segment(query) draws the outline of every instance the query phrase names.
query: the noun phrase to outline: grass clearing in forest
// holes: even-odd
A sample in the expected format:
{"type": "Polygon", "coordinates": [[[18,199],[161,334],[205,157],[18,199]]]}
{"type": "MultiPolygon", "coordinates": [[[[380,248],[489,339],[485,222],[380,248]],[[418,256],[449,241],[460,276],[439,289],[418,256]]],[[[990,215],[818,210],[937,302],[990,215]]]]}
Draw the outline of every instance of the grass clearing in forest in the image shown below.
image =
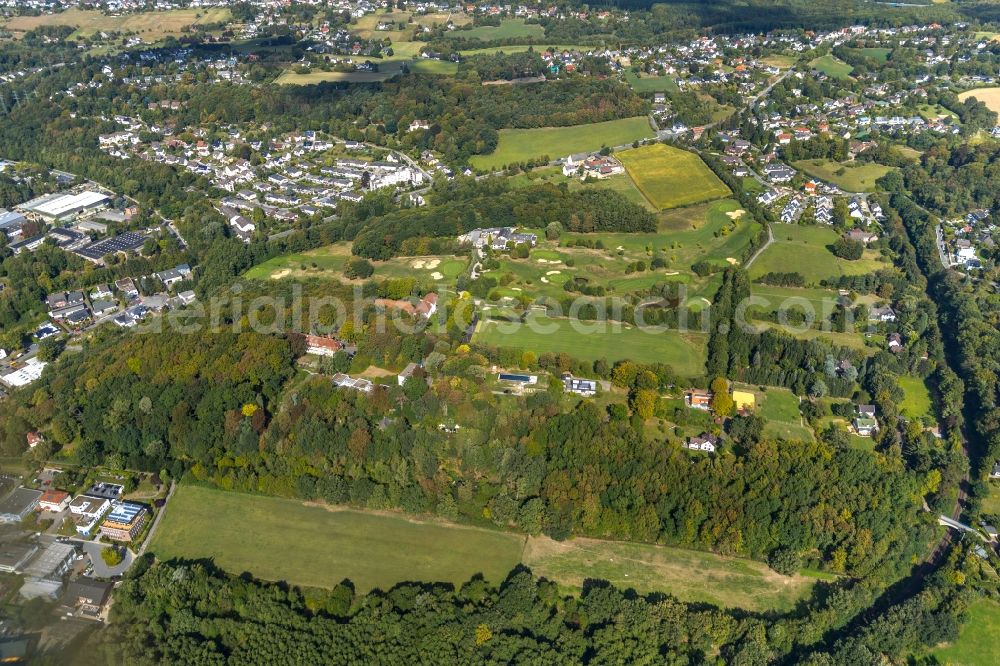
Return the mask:
{"type": "Polygon", "coordinates": [[[718,199],[730,195],[730,190],[705,164],[697,154],[662,144],[653,144],[620,152],[614,156],[619,159],[638,188],[655,208],[662,210],[718,199]]]}
{"type": "Polygon", "coordinates": [[[460,585],[479,572],[493,584],[499,584],[520,560],[524,537],[491,530],[433,522],[424,522],[393,514],[379,514],[308,504],[289,499],[250,495],[181,484],[175,492],[149,549],[160,559],[183,558],[212,558],[218,566],[235,573],[247,571],[264,580],[284,580],[297,585],[331,588],[348,577],[362,594],[374,588],[387,589],[402,581],[449,582],[460,585]]]}
{"type": "Polygon", "coordinates": [[[559,542],[543,537],[529,537],[522,560],[534,573],[551,579],[566,587],[578,590],[587,578],[608,580],[621,589],[632,588],[641,593],[666,592],[685,602],[702,602],[724,607],[736,607],[756,611],[787,611],[792,609],[796,602],[808,596],[816,579],[802,575],[782,576],[760,562],[671,547],[580,538],[559,542]]]}
{"type": "Polygon", "coordinates": [[[642,94],[656,92],[677,92],[679,88],[674,78],[670,76],[660,76],[641,74],[636,74],[630,70],[625,73],[625,79],[636,92],[642,94]]]}
{"type": "Polygon", "coordinates": [[[627,144],[654,136],[646,116],[635,117],[590,124],[561,127],[550,127],[526,129],[502,129],[499,133],[499,139],[496,150],[491,154],[473,156],[470,160],[472,167],[481,170],[489,170],[546,156],[553,160],[577,153],[600,150],[604,146],[610,147],[627,144]]]}
{"type": "Polygon", "coordinates": [[[921,378],[911,375],[900,375],[897,382],[904,393],[904,398],[900,404],[901,413],[906,417],[919,419],[931,415],[932,401],[929,390],[925,382],[921,378]]]}

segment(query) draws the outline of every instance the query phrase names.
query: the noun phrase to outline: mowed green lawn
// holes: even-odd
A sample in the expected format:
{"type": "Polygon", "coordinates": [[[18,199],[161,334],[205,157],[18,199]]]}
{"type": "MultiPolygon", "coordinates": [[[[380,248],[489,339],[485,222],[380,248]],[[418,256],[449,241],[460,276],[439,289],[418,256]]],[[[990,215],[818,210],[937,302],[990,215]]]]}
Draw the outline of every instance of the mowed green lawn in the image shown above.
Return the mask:
{"type": "Polygon", "coordinates": [[[500,129],[497,148],[492,154],[473,156],[469,161],[475,169],[489,170],[546,156],[551,160],[577,153],[599,150],[603,147],[630,144],[637,140],[651,137],[653,133],[646,116],[629,118],[576,126],[523,129],[500,129]]]}
{"type": "Polygon", "coordinates": [[[479,573],[494,584],[499,584],[520,560],[524,539],[520,536],[476,528],[432,523],[419,523],[402,517],[310,506],[294,500],[243,494],[180,484],[171,499],[149,549],[160,559],[183,558],[210,558],[227,571],[237,573],[248,571],[261,579],[284,580],[297,585],[329,588],[349,578],[362,593],[375,588],[386,589],[401,581],[451,582],[458,585],[479,573]]]}
{"type": "Polygon", "coordinates": [[[967,621],[961,627],[959,638],[955,641],[932,651],[939,663],[954,666],[995,666],[998,662],[997,638],[1000,637],[1000,603],[987,599],[980,599],[969,605],[967,621]]]}
{"type": "Polygon", "coordinates": [[[692,377],[704,374],[707,339],[706,334],[698,332],[681,333],[673,330],[663,330],[652,332],[614,322],[590,322],[542,317],[536,317],[526,324],[481,320],[473,339],[476,343],[542,353],[566,353],[575,358],[585,361],[604,359],[611,362],[627,359],[642,363],[666,363],[683,375],[692,377]]]}
{"type": "Polygon", "coordinates": [[[729,196],[730,190],[704,163],[697,154],[662,144],[653,144],[621,152],[616,155],[638,188],[654,207],[661,210],[694,204],[729,196]]]}
{"type": "Polygon", "coordinates": [[[902,414],[910,418],[921,418],[931,414],[932,402],[930,393],[926,384],[921,378],[910,375],[901,375],[898,379],[898,384],[904,393],[904,398],[900,405],[902,414]]]}
{"type": "Polygon", "coordinates": [[[783,576],[771,570],[762,562],[721,556],[710,553],[660,546],[577,538],[559,543],[543,537],[528,539],[523,561],[534,573],[556,581],[565,587],[578,590],[587,578],[607,580],[622,589],[632,588],[641,593],[661,591],[667,592],[683,601],[707,603],[723,607],[736,607],[756,611],[790,611],[798,600],[807,597],[816,579],[801,575],[783,576]]]}
{"type": "Polygon", "coordinates": [[[819,159],[817,160],[803,160],[792,163],[796,168],[811,176],[831,183],[848,192],[870,192],[875,190],[877,180],[895,168],[873,163],[865,163],[849,161],[839,163],[831,160],[819,159]],[[839,173],[842,168],[844,173],[839,173]]]}
{"type": "Polygon", "coordinates": [[[752,392],[756,401],[755,412],[766,420],[765,433],[771,436],[792,440],[812,441],[813,435],[811,429],[803,425],[800,416],[799,399],[791,390],[780,387],[767,387],[765,391],[761,391],[759,387],[754,385],[738,384],[734,388],[738,390],[752,392]]]}
{"type": "Polygon", "coordinates": [[[796,272],[803,275],[808,285],[818,285],[821,280],[846,275],[862,275],[890,266],[878,260],[877,250],[867,250],[861,259],[850,261],[836,257],[828,248],[836,242],[839,237],[838,233],[831,228],[823,226],[806,226],[777,224],[773,226],[774,242],[759,256],[749,269],[751,280],[771,272],[796,272]]]}
{"type": "Polygon", "coordinates": [[[853,70],[852,66],[840,60],[832,55],[826,55],[810,61],[809,65],[815,69],[826,74],[826,75],[836,79],[848,79],[853,70]]]}
{"type": "Polygon", "coordinates": [[[675,92],[680,89],[672,76],[664,76],[638,75],[630,70],[625,73],[625,79],[637,93],[666,92],[675,92]]]}

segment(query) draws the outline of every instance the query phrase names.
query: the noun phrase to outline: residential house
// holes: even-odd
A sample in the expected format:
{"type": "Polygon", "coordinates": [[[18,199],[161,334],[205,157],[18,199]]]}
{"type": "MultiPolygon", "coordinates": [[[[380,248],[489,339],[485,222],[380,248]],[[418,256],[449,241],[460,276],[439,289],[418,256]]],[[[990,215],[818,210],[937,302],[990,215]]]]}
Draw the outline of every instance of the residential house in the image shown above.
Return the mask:
{"type": "Polygon", "coordinates": [[[588,397],[595,395],[597,391],[597,382],[594,380],[577,378],[568,373],[564,373],[562,376],[563,385],[566,392],[588,397]]]}
{"type": "Polygon", "coordinates": [[[719,444],[719,438],[706,432],[701,435],[696,437],[690,437],[684,445],[686,449],[710,452],[715,452],[719,444]]]}
{"type": "Polygon", "coordinates": [[[332,338],[314,335],[305,335],[306,353],[323,356],[333,356],[343,349],[343,344],[337,340],[332,338]]]}
{"type": "Polygon", "coordinates": [[[709,410],[713,394],[712,392],[695,389],[691,389],[685,393],[685,401],[688,407],[696,409],[709,410]]]}
{"type": "Polygon", "coordinates": [[[70,496],[67,492],[55,489],[44,490],[38,501],[39,510],[54,512],[60,512],[66,509],[70,502],[70,496]]]}

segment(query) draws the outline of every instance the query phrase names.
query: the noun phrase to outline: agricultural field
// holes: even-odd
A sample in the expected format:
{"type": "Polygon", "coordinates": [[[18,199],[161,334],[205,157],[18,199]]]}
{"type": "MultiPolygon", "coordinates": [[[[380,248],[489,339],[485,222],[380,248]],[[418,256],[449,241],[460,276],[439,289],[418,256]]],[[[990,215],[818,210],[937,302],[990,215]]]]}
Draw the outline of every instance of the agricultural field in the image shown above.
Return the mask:
{"type": "Polygon", "coordinates": [[[17,35],[45,26],[72,26],[77,29],[69,38],[90,36],[100,32],[134,32],[146,42],[156,42],[168,36],[181,36],[183,28],[196,25],[226,22],[231,18],[231,10],[224,8],[180,9],[165,11],[153,11],[115,16],[105,14],[101,11],[72,8],[57,14],[46,14],[35,16],[17,16],[3,23],[3,27],[17,35]]]}
{"type": "Polygon", "coordinates": [[[829,249],[839,238],[838,233],[829,227],[789,225],[778,224],[773,227],[774,242],[760,254],[749,270],[752,281],[769,272],[797,272],[803,275],[807,285],[818,285],[821,280],[846,275],[863,275],[888,266],[876,250],[866,250],[861,260],[849,261],[836,257],[829,249]]]}
{"type": "MultiPolygon", "coordinates": [[[[343,274],[344,267],[351,256],[351,243],[342,242],[301,253],[294,253],[272,258],[251,268],[244,274],[244,278],[257,280],[300,279],[316,278],[349,281],[343,274]]],[[[465,257],[443,256],[425,257],[397,257],[387,261],[372,262],[375,269],[373,279],[410,277],[435,281],[454,278],[461,274],[469,263],[465,257]]]]}
{"type": "Polygon", "coordinates": [[[675,92],[679,90],[676,82],[672,76],[652,76],[644,74],[640,75],[629,70],[625,74],[625,79],[636,92],[640,94],[658,92],[675,92]]]}
{"type": "Polygon", "coordinates": [[[1000,604],[994,600],[982,598],[971,603],[968,610],[968,617],[961,627],[959,636],[956,641],[934,649],[931,653],[937,663],[953,666],[994,666],[997,662],[996,640],[1000,633],[1000,604]]]}
{"type": "Polygon", "coordinates": [[[603,358],[610,362],[627,359],[642,363],[664,363],[670,365],[679,373],[686,376],[698,376],[704,373],[706,354],[707,335],[699,332],[658,331],[654,332],[615,322],[590,322],[534,316],[524,324],[483,320],[478,325],[472,342],[488,345],[533,351],[538,354],[566,352],[583,361],[595,361],[603,358]]]}
{"type": "Polygon", "coordinates": [[[577,153],[598,150],[603,147],[630,144],[637,140],[649,138],[653,135],[647,116],[636,117],[576,126],[523,129],[500,129],[497,149],[491,154],[474,156],[469,160],[473,168],[485,171],[546,156],[551,160],[577,153]]]}
{"type": "Polygon", "coordinates": [[[516,18],[512,19],[504,19],[499,26],[481,26],[466,30],[456,31],[452,34],[457,37],[487,41],[510,39],[540,39],[545,37],[544,27],[538,24],[527,24],[524,19],[516,18]]]}
{"type": "Polygon", "coordinates": [[[633,588],[639,593],[666,592],[685,602],[701,602],[723,607],[736,607],[758,612],[791,610],[797,601],[808,597],[815,580],[804,575],[782,576],[759,562],[670,547],[577,538],[569,541],[557,542],[544,537],[529,537],[523,556],[523,563],[535,573],[558,582],[563,587],[578,590],[587,578],[608,580],[621,589],[633,588]]]}
{"type": "Polygon", "coordinates": [[[902,414],[907,417],[917,419],[932,415],[932,399],[927,385],[921,378],[910,375],[901,375],[898,379],[898,383],[904,394],[904,398],[899,406],[902,414]]]}
{"type": "MultiPolygon", "coordinates": [[[[963,101],[969,97],[974,97],[985,104],[991,110],[1000,114],[1000,87],[988,87],[984,88],[979,88],[967,91],[959,94],[959,100],[963,101]]],[[[1000,117],[998,117],[998,124],[1000,124],[1000,117]]]]}
{"type": "Polygon", "coordinates": [[[614,155],[619,159],[638,188],[656,209],[660,210],[704,202],[728,196],[730,192],[728,188],[704,163],[699,156],[694,153],[662,144],[653,144],[621,152],[614,155]]]}
{"type": "Polygon", "coordinates": [[[821,159],[814,160],[803,160],[795,162],[793,166],[811,176],[831,183],[848,192],[870,192],[875,190],[875,181],[894,169],[880,164],[849,161],[839,163],[831,160],[821,159]],[[838,173],[842,168],[844,173],[838,173]]]}
{"type": "Polygon", "coordinates": [[[247,571],[265,580],[285,580],[292,584],[330,588],[348,578],[362,594],[374,588],[386,589],[402,581],[450,582],[459,585],[478,573],[497,585],[520,560],[524,537],[495,531],[409,519],[398,515],[384,515],[312,505],[289,499],[248,495],[181,484],[175,492],[149,549],[160,559],[183,558],[212,558],[218,566],[235,573],[247,571]]]}
{"type": "Polygon", "coordinates": [[[418,58],[409,63],[409,69],[412,74],[423,74],[453,76],[458,72],[458,63],[446,60],[440,60],[425,58],[418,58]]]}
{"type": "Polygon", "coordinates": [[[840,60],[834,56],[830,54],[817,58],[809,62],[810,66],[832,78],[839,79],[848,79],[853,70],[852,66],[840,60]]]}

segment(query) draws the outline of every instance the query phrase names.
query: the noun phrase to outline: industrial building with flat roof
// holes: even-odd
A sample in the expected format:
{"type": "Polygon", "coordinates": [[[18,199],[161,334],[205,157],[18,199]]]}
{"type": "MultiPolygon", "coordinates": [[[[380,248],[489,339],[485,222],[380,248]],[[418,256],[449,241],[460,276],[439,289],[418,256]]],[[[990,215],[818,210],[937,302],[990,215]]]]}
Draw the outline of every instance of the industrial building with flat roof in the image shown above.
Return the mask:
{"type": "Polygon", "coordinates": [[[110,201],[110,197],[103,193],[90,190],[86,190],[75,194],[56,194],[37,198],[24,204],[20,208],[25,211],[35,214],[47,220],[57,222],[69,220],[86,211],[95,210],[106,207],[110,201]]]}
{"type": "Polygon", "coordinates": [[[39,498],[42,494],[41,491],[23,487],[19,487],[5,497],[0,502],[0,523],[7,523],[20,522],[37,507],[39,498]]]}
{"type": "Polygon", "coordinates": [[[146,519],[146,506],[131,502],[123,502],[115,506],[106,517],[100,528],[101,534],[111,539],[119,541],[132,541],[141,531],[146,519]]]}
{"type": "Polygon", "coordinates": [[[53,542],[46,546],[44,550],[28,565],[23,570],[25,581],[20,590],[20,596],[30,599],[43,596],[53,598],[61,591],[63,583],[62,577],[69,569],[76,555],[76,547],[63,543],[53,542]]]}

